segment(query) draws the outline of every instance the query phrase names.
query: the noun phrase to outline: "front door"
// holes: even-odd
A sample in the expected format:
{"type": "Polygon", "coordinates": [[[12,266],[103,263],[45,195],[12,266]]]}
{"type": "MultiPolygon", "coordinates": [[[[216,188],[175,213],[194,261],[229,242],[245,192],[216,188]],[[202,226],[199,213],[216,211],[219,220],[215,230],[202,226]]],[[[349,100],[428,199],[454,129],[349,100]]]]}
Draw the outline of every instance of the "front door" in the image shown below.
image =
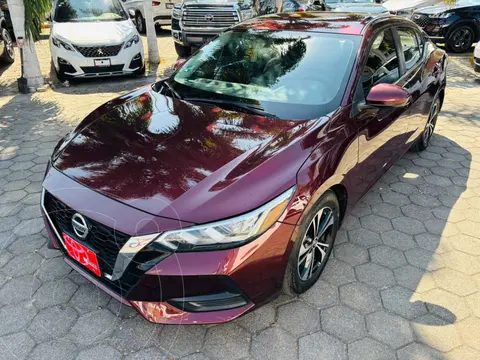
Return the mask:
{"type": "Polygon", "coordinates": [[[359,174],[361,181],[357,190],[359,196],[366,192],[394,162],[400,152],[399,147],[406,142],[407,123],[403,121],[398,121],[406,109],[389,107],[370,107],[362,106],[371,89],[376,85],[383,83],[396,84],[400,79],[402,72],[399,54],[399,45],[391,28],[386,28],[375,35],[363,69],[361,81],[358,85],[353,108],[353,120],[358,127],[359,149],[359,174]]]}

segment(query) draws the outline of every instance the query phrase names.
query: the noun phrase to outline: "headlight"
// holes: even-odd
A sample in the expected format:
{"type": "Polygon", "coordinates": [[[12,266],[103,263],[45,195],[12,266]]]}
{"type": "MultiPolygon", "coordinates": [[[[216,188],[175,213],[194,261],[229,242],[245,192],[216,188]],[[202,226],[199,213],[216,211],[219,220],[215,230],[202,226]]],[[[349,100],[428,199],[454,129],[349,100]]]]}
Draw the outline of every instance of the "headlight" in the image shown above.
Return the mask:
{"type": "Polygon", "coordinates": [[[444,13],[433,14],[428,17],[433,18],[435,18],[444,19],[449,17],[454,14],[450,12],[442,12],[444,13]]]}
{"type": "Polygon", "coordinates": [[[241,13],[242,21],[245,20],[253,18],[255,15],[255,13],[253,9],[244,9],[246,10],[241,10],[241,13]]]}
{"type": "Polygon", "coordinates": [[[411,16],[414,10],[414,8],[407,8],[409,9],[404,9],[394,12],[395,15],[402,16],[411,16]]]}
{"type": "Polygon", "coordinates": [[[52,41],[55,46],[59,48],[62,46],[65,49],[69,51],[74,51],[74,48],[70,45],[62,41],[55,37],[52,37],[52,41]]]}
{"type": "Polygon", "coordinates": [[[271,201],[257,209],[243,215],[226,220],[203,225],[194,226],[180,230],[169,231],[162,234],[154,241],[172,250],[180,251],[207,250],[235,247],[253,240],[266,231],[275,223],[284,211],[296,188],[293,187],[271,201]]]}
{"type": "Polygon", "coordinates": [[[131,39],[126,42],[124,47],[125,49],[130,47],[134,44],[133,43],[137,44],[140,40],[139,36],[138,35],[134,35],[131,39]]]}
{"type": "Polygon", "coordinates": [[[173,18],[180,19],[181,15],[182,12],[181,7],[179,7],[175,6],[173,10],[172,15],[173,18]]]}

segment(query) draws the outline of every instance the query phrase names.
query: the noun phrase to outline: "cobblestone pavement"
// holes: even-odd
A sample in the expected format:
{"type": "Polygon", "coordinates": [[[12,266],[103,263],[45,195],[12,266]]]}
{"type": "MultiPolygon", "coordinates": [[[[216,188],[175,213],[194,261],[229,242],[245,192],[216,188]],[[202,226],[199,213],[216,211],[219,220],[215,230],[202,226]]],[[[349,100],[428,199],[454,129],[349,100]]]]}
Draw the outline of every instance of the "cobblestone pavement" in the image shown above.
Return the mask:
{"type": "MultiPolygon", "coordinates": [[[[68,88],[58,87],[47,92],[28,96],[8,94],[0,98],[0,359],[155,359],[159,358],[208,359],[322,359],[381,360],[480,359],[480,83],[474,80],[467,58],[451,58],[446,102],[438,122],[437,131],[428,150],[420,154],[407,153],[365,197],[343,224],[338,236],[334,252],[320,281],[309,291],[298,298],[282,295],[273,302],[230,323],[212,326],[165,326],[148,323],[133,311],[123,306],[88,283],[67,266],[57,252],[46,249],[46,237],[39,211],[40,187],[47,159],[58,138],[96,106],[121,92],[139,85],[139,80],[112,80],[78,84],[68,88]]],[[[174,58],[170,43],[170,56],[174,58]]]]}

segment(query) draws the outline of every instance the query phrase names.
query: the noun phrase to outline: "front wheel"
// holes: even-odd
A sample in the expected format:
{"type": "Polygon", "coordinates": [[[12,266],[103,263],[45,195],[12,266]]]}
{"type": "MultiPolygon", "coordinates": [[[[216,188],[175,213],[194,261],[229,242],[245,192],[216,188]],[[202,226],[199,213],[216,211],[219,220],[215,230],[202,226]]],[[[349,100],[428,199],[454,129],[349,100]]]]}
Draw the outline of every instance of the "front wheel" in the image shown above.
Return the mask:
{"type": "Polygon", "coordinates": [[[287,265],[283,289],[287,294],[300,294],[306,291],[315,284],[323,271],[325,266],[332,251],[340,220],[340,209],[338,200],[335,194],[331,191],[327,191],[316,203],[305,218],[302,224],[287,265]]]}
{"type": "Polygon", "coordinates": [[[0,54],[0,58],[4,61],[8,63],[13,63],[15,59],[15,55],[13,42],[11,37],[10,34],[7,29],[1,27],[0,32],[0,41],[4,41],[4,49],[3,54],[0,54]]]}
{"type": "Polygon", "coordinates": [[[145,34],[146,32],[146,25],[145,20],[142,15],[142,14],[138,12],[135,16],[135,24],[137,29],[140,34],[145,34]]]}
{"type": "Polygon", "coordinates": [[[186,57],[190,56],[192,48],[187,46],[184,46],[180,44],[175,42],[175,49],[179,57],[185,58],[186,57]]]}
{"type": "Polygon", "coordinates": [[[470,26],[466,25],[462,25],[455,28],[448,36],[446,40],[447,49],[453,52],[458,53],[462,53],[470,50],[475,40],[475,32],[470,26]]]}
{"type": "Polygon", "coordinates": [[[424,151],[428,146],[434,133],[435,128],[438,116],[441,106],[440,100],[437,97],[432,104],[432,105],[426,125],[422,134],[417,140],[412,149],[413,151],[418,152],[424,151]]]}

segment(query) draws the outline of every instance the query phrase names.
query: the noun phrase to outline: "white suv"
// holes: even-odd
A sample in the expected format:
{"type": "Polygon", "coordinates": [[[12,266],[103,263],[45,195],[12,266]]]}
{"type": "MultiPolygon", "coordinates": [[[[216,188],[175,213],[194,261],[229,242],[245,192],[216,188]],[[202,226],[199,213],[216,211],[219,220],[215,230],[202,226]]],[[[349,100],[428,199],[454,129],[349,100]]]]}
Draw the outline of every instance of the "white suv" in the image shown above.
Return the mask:
{"type": "Polygon", "coordinates": [[[474,65],[474,69],[476,73],[480,75],[480,42],[478,42],[475,48],[474,53],[473,61],[474,65]]]}
{"type": "MultiPolygon", "coordinates": [[[[175,4],[181,3],[181,0],[163,0],[161,1],[155,0],[152,1],[153,17],[154,23],[161,26],[166,25],[171,25],[172,12],[175,4]]],[[[144,7],[144,0],[122,0],[126,9],[135,20],[135,23],[139,32],[142,34],[144,34],[146,30],[145,19],[146,17],[144,7]]]]}
{"type": "Polygon", "coordinates": [[[144,54],[142,41],[132,21],[118,0],[55,0],[50,37],[50,47],[52,59],[59,80],[76,77],[97,77],[136,74],[142,74],[145,70],[144,54]]]}

